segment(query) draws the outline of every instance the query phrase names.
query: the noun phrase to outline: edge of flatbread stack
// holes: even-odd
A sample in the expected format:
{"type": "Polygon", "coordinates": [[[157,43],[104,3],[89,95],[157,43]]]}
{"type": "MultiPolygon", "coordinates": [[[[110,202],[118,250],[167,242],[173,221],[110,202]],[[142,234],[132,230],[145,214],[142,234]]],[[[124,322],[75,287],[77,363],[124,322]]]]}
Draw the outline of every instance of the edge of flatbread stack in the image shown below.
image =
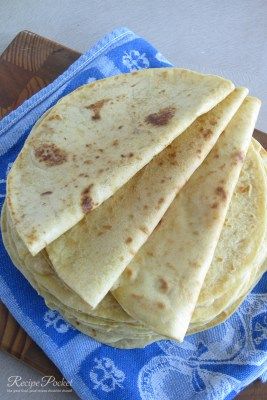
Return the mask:
{"type": "Polygon", "coordinates": [[[233,313],[266,270],[267,208],[266,152],[259,143],[251,139],[260,106],[259,100],[249,96],[246,88],[234,88],[233,84],[225,79],[176,68],[140,71],[107,79],[83,86],[61,100],[35,124],[8,177],[6,201],[2,210],[1,227],[4,244],[14,264],[44,299],[49,308],[58,310],[75,328],[100,341],[117,348],[143,347],[156,340],[170,338],[182,341],[185,335],[207,329],[221,323],[233,313]]]}

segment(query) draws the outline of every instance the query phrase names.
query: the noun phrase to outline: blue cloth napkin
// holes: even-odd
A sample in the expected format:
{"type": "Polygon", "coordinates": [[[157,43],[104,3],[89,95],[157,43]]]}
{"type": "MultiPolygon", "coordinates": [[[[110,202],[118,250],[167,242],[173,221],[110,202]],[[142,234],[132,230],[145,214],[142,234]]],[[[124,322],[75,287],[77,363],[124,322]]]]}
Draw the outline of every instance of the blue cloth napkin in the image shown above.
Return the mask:
{"type": "MultiPolygon", "coordinates": [[[[267,371],[267,274],[263,277],[257,286],[234,315],[220,326],[199,334],[187,336],[182,345],[170,340],[160,341],[143,349],[129,350],[118,350],[102,344],[82,334],[71,326],[55,311],[49,310],[41,298],[12,264],[2,243],[0,243],[0,297],[19,323],[55,364],[82,399],[141,400],[214,399],[232,399],[243,388],[267,371]]],[[[153,46],[127,29],[120,28],[107,35],[90,50],[79,58],[70,68],[51,84],[26,101],[17,109],[4,118],[0,123],[0,207],[2,207],[5,195],[6,176],[33,125],[38,118],[61,97],[83,84],[109,76],[145,68],[164,67],[172,65],[153,46]]]]}

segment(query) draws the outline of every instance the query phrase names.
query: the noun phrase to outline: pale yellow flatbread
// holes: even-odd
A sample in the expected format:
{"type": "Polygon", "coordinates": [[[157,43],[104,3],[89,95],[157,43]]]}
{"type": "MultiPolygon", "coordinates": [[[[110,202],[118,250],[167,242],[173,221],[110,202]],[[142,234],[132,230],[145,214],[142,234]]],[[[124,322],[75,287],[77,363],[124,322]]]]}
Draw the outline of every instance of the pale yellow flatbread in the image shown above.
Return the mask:
{"type": "Polygon", "coordinates": [[[153,233],[126,269],[120,278],[117,287],[112,291],[115,297],[127,313],[147,326],[156,333],[182,341],[188,327],[205,277],[212,260],[234,189],[236,185],[251,138],[261,102],[254,98],[248,96],[219,139],[209,155],[178,195],[164,216],[160,225],[153,233]]]}
{"type": "Polygon", "coordinates": [[[220,77],[204,75],[176,68],[143,70],[130,74],[121,75],[97,81],[79,88],[59,101],[35,126],[15,162],[8,177],[7,188],[7,201],[12,219],[18,232],[30,251],[34,255],[77,223],[89,212],[111,196],[156,155],[168,145],[200,115],[208,111],[227,96],[235,88],[231,82],[220,77]]]}
{"type": "Polygon", "coordinates": [[[95,210],[89,214],[78,224],[48,246],[46,249],[54,269],[59,278],[89,304],[94,308],[103,299],[126,267],[154,229],[179,191],[195,170],[203,161],[239,107],[247,94],[247,90],[243,88],[238,88],[212,110],[198,118],[192,125],[169,146],[156,157],[108,200],[95,210]]]}

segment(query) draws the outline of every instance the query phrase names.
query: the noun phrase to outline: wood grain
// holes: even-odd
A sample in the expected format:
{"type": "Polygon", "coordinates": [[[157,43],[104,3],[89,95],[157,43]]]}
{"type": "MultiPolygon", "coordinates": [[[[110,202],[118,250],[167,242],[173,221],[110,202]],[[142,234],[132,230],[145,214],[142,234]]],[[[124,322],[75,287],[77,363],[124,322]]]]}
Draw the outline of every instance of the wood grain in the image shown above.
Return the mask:
{"type": "MultiPolygon", "coordinates": [[[[18,106],[25,100],[52,81],[79,57],[79,53],[28,31],[24,31],[19,33],[0,57],[0,118],[7,114],[18,106]]],[[[4,350],[46,375],[53,375],[60,380],[61,374],[59,371],[38,346],[32,340],[19,325],[8,311],[3,304],[0,303],[0,348],[4,350]]],[[[238,400],[260,400],[267,399],[267,386],[257,381],[250,386],[235,398],[238,400]]],[[[267,148],[267,135],[255,129],[254,136],[258,140],[267,148]]]]}
{"type": "MultiPolygon", "coordinates": [[[[0,57],[0,118],[4,116],[17,107],[24,101],[52,81],[80,56],[80,53],[76,52],[40,36],[28,31],[24,31],[19,33],[0,57]]],[[[62,375],[56,367],[18,324],[2,303],[0,303],[0,347],[12,355],[38,370],[45,375],[53,375],[59,379],[62,375]]]]}
{"type": "Polygon", "coordinates": [[[80,56],[80,53],[76,52],[49,40],[27,31],[19,33],[0,57],[0,118],[7,114],[12,110],[16,108],[25,100],[52,81],[80,56]]]}

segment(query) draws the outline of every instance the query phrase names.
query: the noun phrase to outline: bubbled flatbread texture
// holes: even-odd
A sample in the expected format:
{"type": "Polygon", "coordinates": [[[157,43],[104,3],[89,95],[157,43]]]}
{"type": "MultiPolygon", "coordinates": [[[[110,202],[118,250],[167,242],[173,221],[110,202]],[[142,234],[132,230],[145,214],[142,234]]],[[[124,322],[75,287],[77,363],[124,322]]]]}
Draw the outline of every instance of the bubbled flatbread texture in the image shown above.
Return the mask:
{"type": "Polygon", "coordinates": [[[203,161],[243,101],[247,93],[247,88],[237,88],[228,97],[207,113],[198,118],[187,130],[176,139],[109,199],[94,211],[86,215],[82,221],[48,246],[46,249],[54,269],[59,278],[89,304],[94,307],[101,301],[154,229],[179,191],[195,170],[203,161]]]}
{"type": "Polygon", "coordinates": [[[129,315],[143,323],[159,334],[177,339],[182,340],[188,328],[204,279],[212,260],[234,189],[238,179],[251,138],[260,106],[259,100],[248,96],[219,139],[209,155],[178,195],[164,216],[159,226],[153,233],[120,277],[117,288],[113,292],[114,296],[129,315]]]}
{"type": "Polygon", "coordinates": [[[191,71],[174,68],[167,69],[151,69],[101,80],[81,87],[62,99],[36,124],[14,164],[8,177],[7,188],[7,199],[12,219],[18,232],[30,251],[34,255],[77,223],[89,212],[98,206],[113,194],[156,155],[168,145],[200,115],[208,111],[227,96],[235,88],[231,82],[219,77],[199,74],[191,71]]]}

